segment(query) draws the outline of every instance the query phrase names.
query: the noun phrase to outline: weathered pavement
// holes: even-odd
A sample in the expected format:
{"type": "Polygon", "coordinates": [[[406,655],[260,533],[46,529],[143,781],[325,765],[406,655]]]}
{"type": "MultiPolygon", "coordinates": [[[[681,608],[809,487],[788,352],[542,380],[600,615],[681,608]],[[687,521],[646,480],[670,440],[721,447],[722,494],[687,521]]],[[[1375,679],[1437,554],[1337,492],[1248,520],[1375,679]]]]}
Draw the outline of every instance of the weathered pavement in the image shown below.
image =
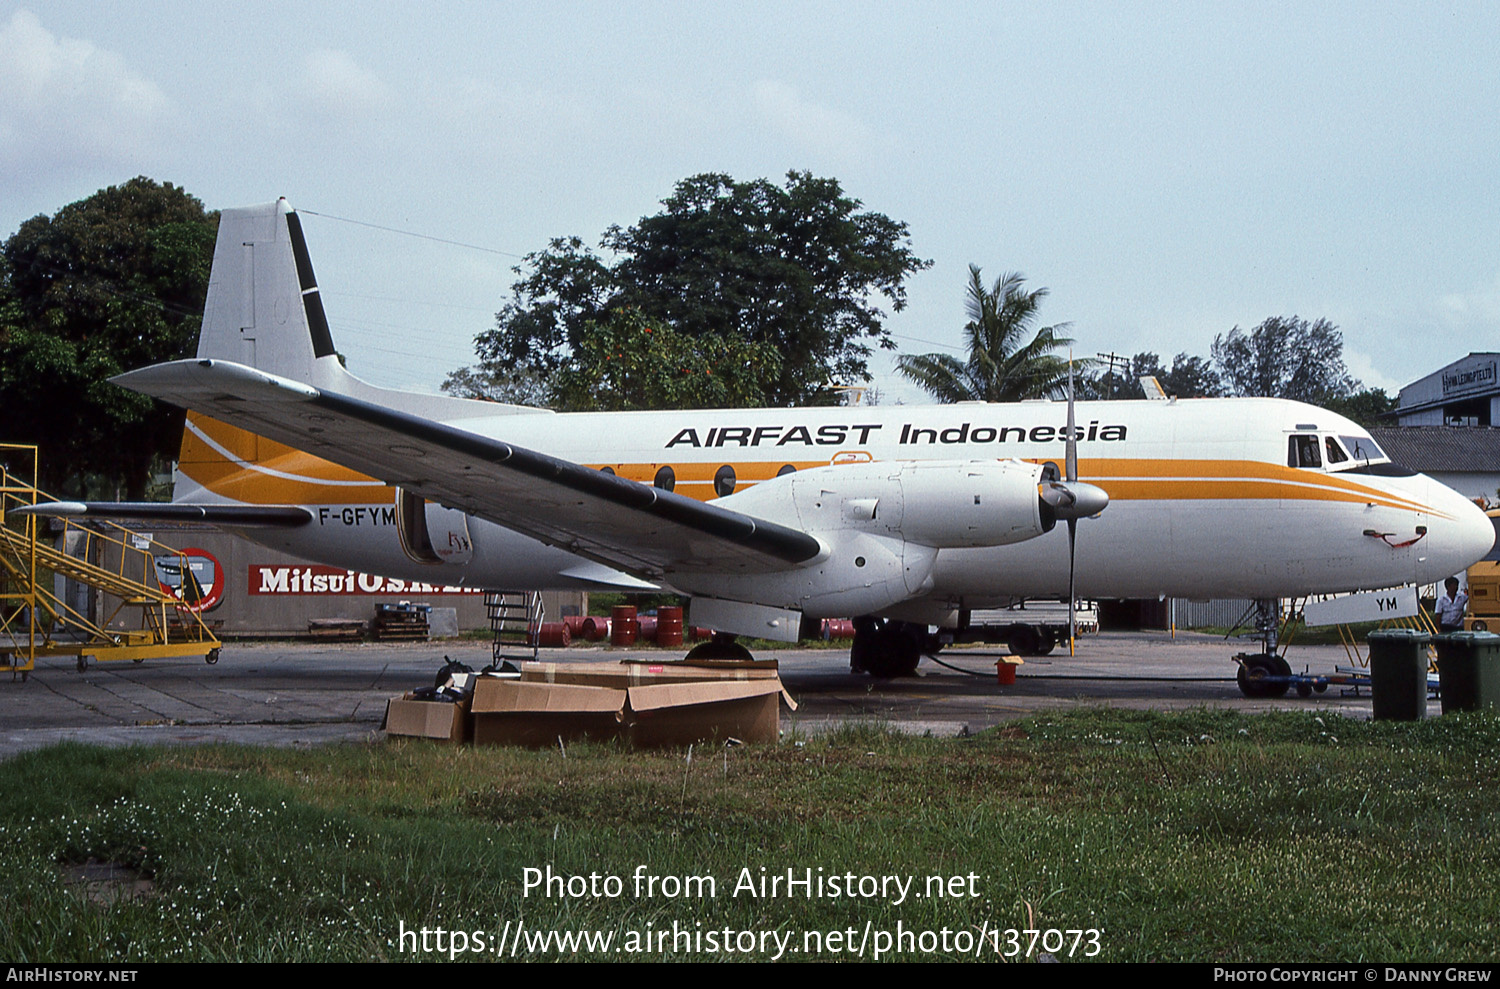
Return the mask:
{"type": "MultiPolygon", "coordinates": [[[[79,674],[71,657],[42,661],[26,680],[0,678],[0,756],[68,740],[107,745],[231,743],[290,745],[377,740],[387,698],[432,682],[446,654],[478,668],[489,661],[489,643],[470,639],[426,644],[227,643],[220,662],[212,667],[194,659],[95,664],[79,674]]],[[[881,721],[911,732],[953,735],[1044,711],[1082,705],[1104,705],[1157,710],[1212,707],[1249,711],[1272,709],[1329,710],[1361,719],[1371,716],[1370,696],[1345,697],[1337,686],[1306,699],[1247,700],[1237,689],[1231,655],[1250,644],[1189,633],[1107,633],[1082,639],[1076,658],[1061,651],[1025,662],[1014,686],[997,686],[993,665],[999,653],[959,649],[938,657],[970,674],[923,661],[919,677],[879,682],[847,672],[847,653],[833,649],[779,650],[762,654],[779,659],[782,679],[800,708],[783,718],[783,728],[811,732],[845,721],[881,721]]],[[[593,648],[542,650],[542,659],[558,662],[616,661],[627,656],[668,660],[678,653],[593,648]]],[[[1351,662],[1342,647],[1294,647],[1288,657],[1295,671],[1326,673],[1351,662]]]]}

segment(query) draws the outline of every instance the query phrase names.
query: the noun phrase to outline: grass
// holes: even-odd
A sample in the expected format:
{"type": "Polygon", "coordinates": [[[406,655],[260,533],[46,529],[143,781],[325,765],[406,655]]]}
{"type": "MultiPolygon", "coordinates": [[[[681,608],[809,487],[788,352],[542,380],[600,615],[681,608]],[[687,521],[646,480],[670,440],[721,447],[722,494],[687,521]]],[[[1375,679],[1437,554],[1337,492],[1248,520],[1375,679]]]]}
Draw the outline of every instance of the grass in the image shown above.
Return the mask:
{"type": "MultiPolygon", "coordinates": [[[[1500,718],[1456,715],[1417,723],[1357,722],[1330,715],[1090,710],[1031,718],[967,740],[913,739],[862,726],[765,747],[634,753],[586,743],[550,751],[456,748],[410,741],[298,751],[227,747],[109,750],[67,745],[0,762],[0,903],[14,922],[0,927],[0,956],[12,961],[270,961],[432,959],[402,948],[398,931],[440,928],[490,936],[521,920],[532,930],[586,928],[627,933],[678,927],[788,932],[874,930],[1099,929],[1100,961],[1489,960],[1500,954],[1500,806],[1495,759],[1500,718]],[[754,880],[764,871],[909,877],[960,877],[963,896],[838,898],[732,895],[743,869],[754,880]],[[155,883],[151,895],[103,907],[66,882],[64,867],[93,860],[121,864],[155,883]],[[526,868],[566,877],[620,877],[622,895],[524,895],[526,868]],[[714,877],[716,896],[634,896],[636,869],[658,877],[714,877]]],[[[722,955],[668,950],[605,958],[718,960],[722,955]]],[[[937,947],[889,956],[910,961],[945,957],[937,947]]]]}

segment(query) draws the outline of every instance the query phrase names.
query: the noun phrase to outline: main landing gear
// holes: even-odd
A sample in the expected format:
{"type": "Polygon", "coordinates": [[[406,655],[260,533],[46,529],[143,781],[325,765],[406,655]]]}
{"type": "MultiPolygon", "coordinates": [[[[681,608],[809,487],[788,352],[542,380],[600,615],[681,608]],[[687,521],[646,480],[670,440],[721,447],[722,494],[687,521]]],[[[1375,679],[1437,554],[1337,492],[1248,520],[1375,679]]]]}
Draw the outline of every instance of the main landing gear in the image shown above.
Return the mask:
{"type": "Polygon", "coordinates": [[[890,678],[914,675],[923,654],[934,649],[926,625],[863,616],[853,620],[855,633],[850,652],[850,672],[866,672],[878,678],[890,678]]]}

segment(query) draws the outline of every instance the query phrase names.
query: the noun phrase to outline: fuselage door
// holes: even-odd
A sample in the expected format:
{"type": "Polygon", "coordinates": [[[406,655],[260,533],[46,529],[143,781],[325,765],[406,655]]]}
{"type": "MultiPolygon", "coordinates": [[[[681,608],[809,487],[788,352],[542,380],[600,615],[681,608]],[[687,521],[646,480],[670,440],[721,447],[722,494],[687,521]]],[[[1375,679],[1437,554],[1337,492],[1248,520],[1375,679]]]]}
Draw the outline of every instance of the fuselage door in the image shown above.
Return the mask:
{"type": "Polygon", "coordinates": [[[438,505],[409,492],[400,490],[397,501],[398,530],[403,550],[409,558],[421,563],[434,564],[438,563],[467,564],[472,557],[473,549],[465,513],[438,505]]]}

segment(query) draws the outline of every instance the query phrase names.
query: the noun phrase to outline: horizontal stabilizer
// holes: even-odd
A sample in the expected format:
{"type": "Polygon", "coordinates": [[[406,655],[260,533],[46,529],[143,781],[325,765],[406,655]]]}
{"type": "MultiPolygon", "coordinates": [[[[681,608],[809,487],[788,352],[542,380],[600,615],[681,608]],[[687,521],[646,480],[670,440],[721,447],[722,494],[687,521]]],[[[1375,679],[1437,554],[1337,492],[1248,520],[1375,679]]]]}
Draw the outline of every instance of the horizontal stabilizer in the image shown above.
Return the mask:
{"type": "Polygon", "coordinates": [[[297,528],[313,520],[311,512],[300,506],[209,505],[141,502],[48,502],[16,509],[14,514],[75,518],[79,517],[142,521],[199,522],[234,528],[297,528]]]}

